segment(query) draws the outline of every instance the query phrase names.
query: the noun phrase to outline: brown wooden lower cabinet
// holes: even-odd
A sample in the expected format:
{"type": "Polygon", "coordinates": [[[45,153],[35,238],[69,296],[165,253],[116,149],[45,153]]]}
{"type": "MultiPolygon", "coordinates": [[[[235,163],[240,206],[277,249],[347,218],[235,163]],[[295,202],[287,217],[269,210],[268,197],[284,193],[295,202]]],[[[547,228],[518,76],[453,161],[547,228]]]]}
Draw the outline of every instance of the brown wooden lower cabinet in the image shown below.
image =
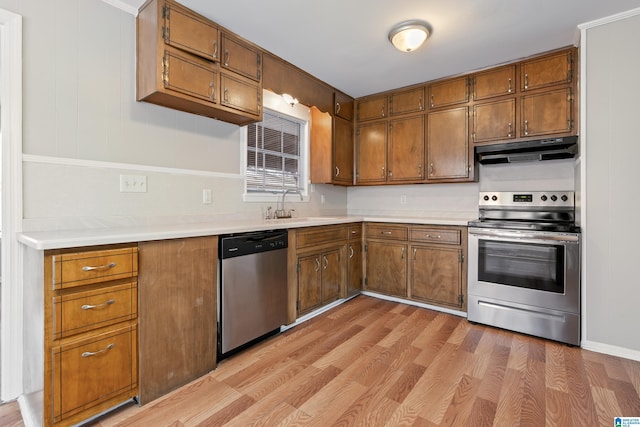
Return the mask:
{"type": "Polygon", "coordinates": [[[466,227],[456,226],[420,225],[388,223],[365,223],[365,290],[458,310],[466,310],[466,260],[467,232],[466,227]]]}
{"type": "Polygon", "coordinates": [[[52,250],[44,252],[44,384],[43,421],[45,426],[64,426],[76,424],[116,405],[132,398],[138,394],[138,340],[137,299],[138,249],[135,244],[52,250]]]}
{"type": "Polygon", "coordinates": [[[139,287],[140,404],[145,404],[215,369],[217,352],[216,339],[217,306],[216,302],[218,243],[218,236],[210,236],[145,242],[139,243],[140,270],[139,287]]]}

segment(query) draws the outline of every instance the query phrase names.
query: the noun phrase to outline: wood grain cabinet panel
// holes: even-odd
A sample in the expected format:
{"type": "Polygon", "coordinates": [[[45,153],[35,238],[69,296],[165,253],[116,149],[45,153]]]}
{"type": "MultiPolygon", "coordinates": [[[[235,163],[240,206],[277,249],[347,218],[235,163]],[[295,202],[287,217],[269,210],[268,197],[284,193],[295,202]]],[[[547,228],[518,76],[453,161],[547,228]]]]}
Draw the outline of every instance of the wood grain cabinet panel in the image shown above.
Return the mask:
{"type": "Polygon", "coordinates": [[[574,49],[569,49],[525,61],[520,65],[520,85],[521,91],[529,91],[543,88],[555,85],[571,83],[573,79],[573,63],[574,49]]]}
{"type": "Polygon", "coordinates": [[[219,52],[218,29],[217,25],[175,2],[167,2],[160,6],[163,20],[162,33],[162,37],[166,44],[209,60],[214,61],[219,61],[219,52]]]}
{"type": "Polygon", "coordinates": [[[349,121],[336,117],[334,121],[333,154],[333,183],[341,184],[352,185],[354,181],[354,139],[353,124],[349,121]]]}
{"type": "Polygon", "coordinates": [[[226,32],[221,32],[220,38],[221,40],[221,54],[222,52],[221,64],[224,69],[230,70],[239,75],[246,77],[260,83],[262,76],[262,54],[261,50],[246,43],[226,32]]]}
{"type": "Polygon", "coordinates": [[[468,107],[458,107],[460,108],[449,109],[428,113],[427,118],[427,128],[428,132],[427,143],[427,157],[428,167],[427,180],[435,180],[461,178],[465,179],[470,177],[469,158],[468,129],[468,107]]]}
{"type": "Polygon", "coordinates": [[[358,294],[362,290],[363,274],[362,267],[363,269],[363,258],[362,242],[359,240],[352,240],[354,241],[349,241],[347,249],[348,253],[347,274],[347,296],[358,294]]]}
{"type": "Polygon", "coordinates": [[[366,290],[399,297],[407,297],[407,252],[408,248],[407,244],[388,241],[389,242],[368,240],[366,244],[366,276],[365,286],[366,290]]]}
{"type": "Polygon", "coordinates": [[[411,298],[418,300],[434,303],[458,309],[462,308],[463,301],[462,284],[462,250],[458,248],[452,248],[432,247],[413,245],[411,249],[412,253],[411,266],[411,298]]]}
{"type": "Polygon", "coordinates": [[[260,86],[248,80],[241,77],[222,72],[221,75],[221,81],[220,86],[222,91],[220,103],[225,106],[257,116],[261,115],[262,93],[260,86]]]}
{"type": "Polygon", "coordinates": [[[334,115],[342,118],[348,121],[353,121],[354,117],[354,106],[355,102],[354,99],[347,95],[336,91],[334,95],[334,115]]]}
{"type": "Polygon", "coordinates": [[[419,87],[412,89],[403,91],[393,92],[389,97],[389,112],[391,116],[395,116],[410,113],[418,113],[425,110],[425,87],[419,87]]]}
{"type": "Polygon", "coordinates": [[[568,87],[556,90],[541,92],[521,97],[521,136],[526,137],[554,135],[568,135],[574,133],[573,106],[573,100],[572,89],[568,87]]]}
{"type": "Polygon", "coordinates": [[[360,99],[357,103],[357,120],[360,121],[379,120],[388,117],[387,95],[382,96],[376,96],[360,99]]]}
{"type": "Polygon", "coordinates": [[[440,82],[434,83],[428,86],[429,98],[429,109],[437,108],[466,103],[469,101],[469,78],[466,76],[444,80],[440,82]]]}
{"type": "Polygon", "coordinates": [[[515,94],[517,89],[516,80],[516,65],[507,66],[489,70],[473,75],[473,99],[477,101],[500,96],[515,94]]]}
{"type": "Polygon", "coordinates": [[[516,97],[511,98],[498,101],[479,103],[473,106],[473,129],[472,138],[474,143],[479,143],[493,141],[507,141],[515,138],[517,134],[516,123],[516,97]]]}
{"type": "Polygon", "coordinates": [[[168,48],[165,52],[163,60],[163,81],[166,89],[208,102],[215,104],[218,102],[220,88],[218,68],[212,64],[195,57],[188,56],[176,50],[168,48]]]}
{"type": "Polygon", "coordinates": [[[416,181],[424,178],[425,143],[424,118],[423,114],[405,118],[390,120],[388,127],[388,168],[387,179],[390,181],[416,181]]]}
{"type": "Polygon", "coordinates": [[[384,121],[361,124],[358,128],[356,134],[356,183],[382,183],[386,181],[387,169],[387,123],[384,121]]]}
{"type": "Polygon", "coordinates": [[[307,256],[303,256],[298,259],[298,285],[297,283],[298,296],[297,311],[298,315],[306,313],[321,306],[322,302],[322,263],[320,253],[307,256]]]}

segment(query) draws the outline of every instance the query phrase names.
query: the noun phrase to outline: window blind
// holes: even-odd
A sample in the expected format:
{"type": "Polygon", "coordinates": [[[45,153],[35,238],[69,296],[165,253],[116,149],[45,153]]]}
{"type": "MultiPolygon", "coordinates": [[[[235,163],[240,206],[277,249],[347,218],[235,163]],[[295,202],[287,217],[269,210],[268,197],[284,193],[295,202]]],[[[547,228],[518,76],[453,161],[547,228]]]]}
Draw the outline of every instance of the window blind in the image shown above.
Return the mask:
{"type": "Polygon", "coordinates": [[[264,111],[262,122],[249,125],[247,131],[247,153],[246,180],[247,192],[282,192],[288,189],[301,189],[300,182],[300,142],[301,124],[294,119],[271,112],[264,111]]]}

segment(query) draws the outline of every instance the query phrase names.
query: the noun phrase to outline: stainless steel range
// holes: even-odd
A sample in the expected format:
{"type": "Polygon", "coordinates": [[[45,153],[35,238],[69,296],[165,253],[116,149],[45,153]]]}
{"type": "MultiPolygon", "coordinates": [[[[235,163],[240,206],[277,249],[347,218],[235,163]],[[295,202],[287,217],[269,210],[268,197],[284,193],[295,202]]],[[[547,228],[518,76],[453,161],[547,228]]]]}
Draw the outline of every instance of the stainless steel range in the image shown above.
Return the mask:
{"type": "Polygon", "coordinates": [[[548,191],[544,192],[481,192],[479,201],[480,215],[478,221],[469,221],[468,320],[576,345],[580,345],[580,229],[575,223],[575,196],[573,192],[548,191]]]}

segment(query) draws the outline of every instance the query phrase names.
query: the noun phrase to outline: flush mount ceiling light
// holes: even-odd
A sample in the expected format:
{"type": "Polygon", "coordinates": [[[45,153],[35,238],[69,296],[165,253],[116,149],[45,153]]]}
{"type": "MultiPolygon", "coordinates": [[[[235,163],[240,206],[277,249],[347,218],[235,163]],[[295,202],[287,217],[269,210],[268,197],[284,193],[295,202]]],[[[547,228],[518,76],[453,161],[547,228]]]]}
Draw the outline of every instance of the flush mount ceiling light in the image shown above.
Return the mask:
{"type": "Polygon", "coordinates": [[[423,21],[412,20],[399,23],[390,30],[388,37],[390,42],[399,50],[405,52],[410,52],[415,50],[422,45],[429,35],[429,30],[423,21]]]}

